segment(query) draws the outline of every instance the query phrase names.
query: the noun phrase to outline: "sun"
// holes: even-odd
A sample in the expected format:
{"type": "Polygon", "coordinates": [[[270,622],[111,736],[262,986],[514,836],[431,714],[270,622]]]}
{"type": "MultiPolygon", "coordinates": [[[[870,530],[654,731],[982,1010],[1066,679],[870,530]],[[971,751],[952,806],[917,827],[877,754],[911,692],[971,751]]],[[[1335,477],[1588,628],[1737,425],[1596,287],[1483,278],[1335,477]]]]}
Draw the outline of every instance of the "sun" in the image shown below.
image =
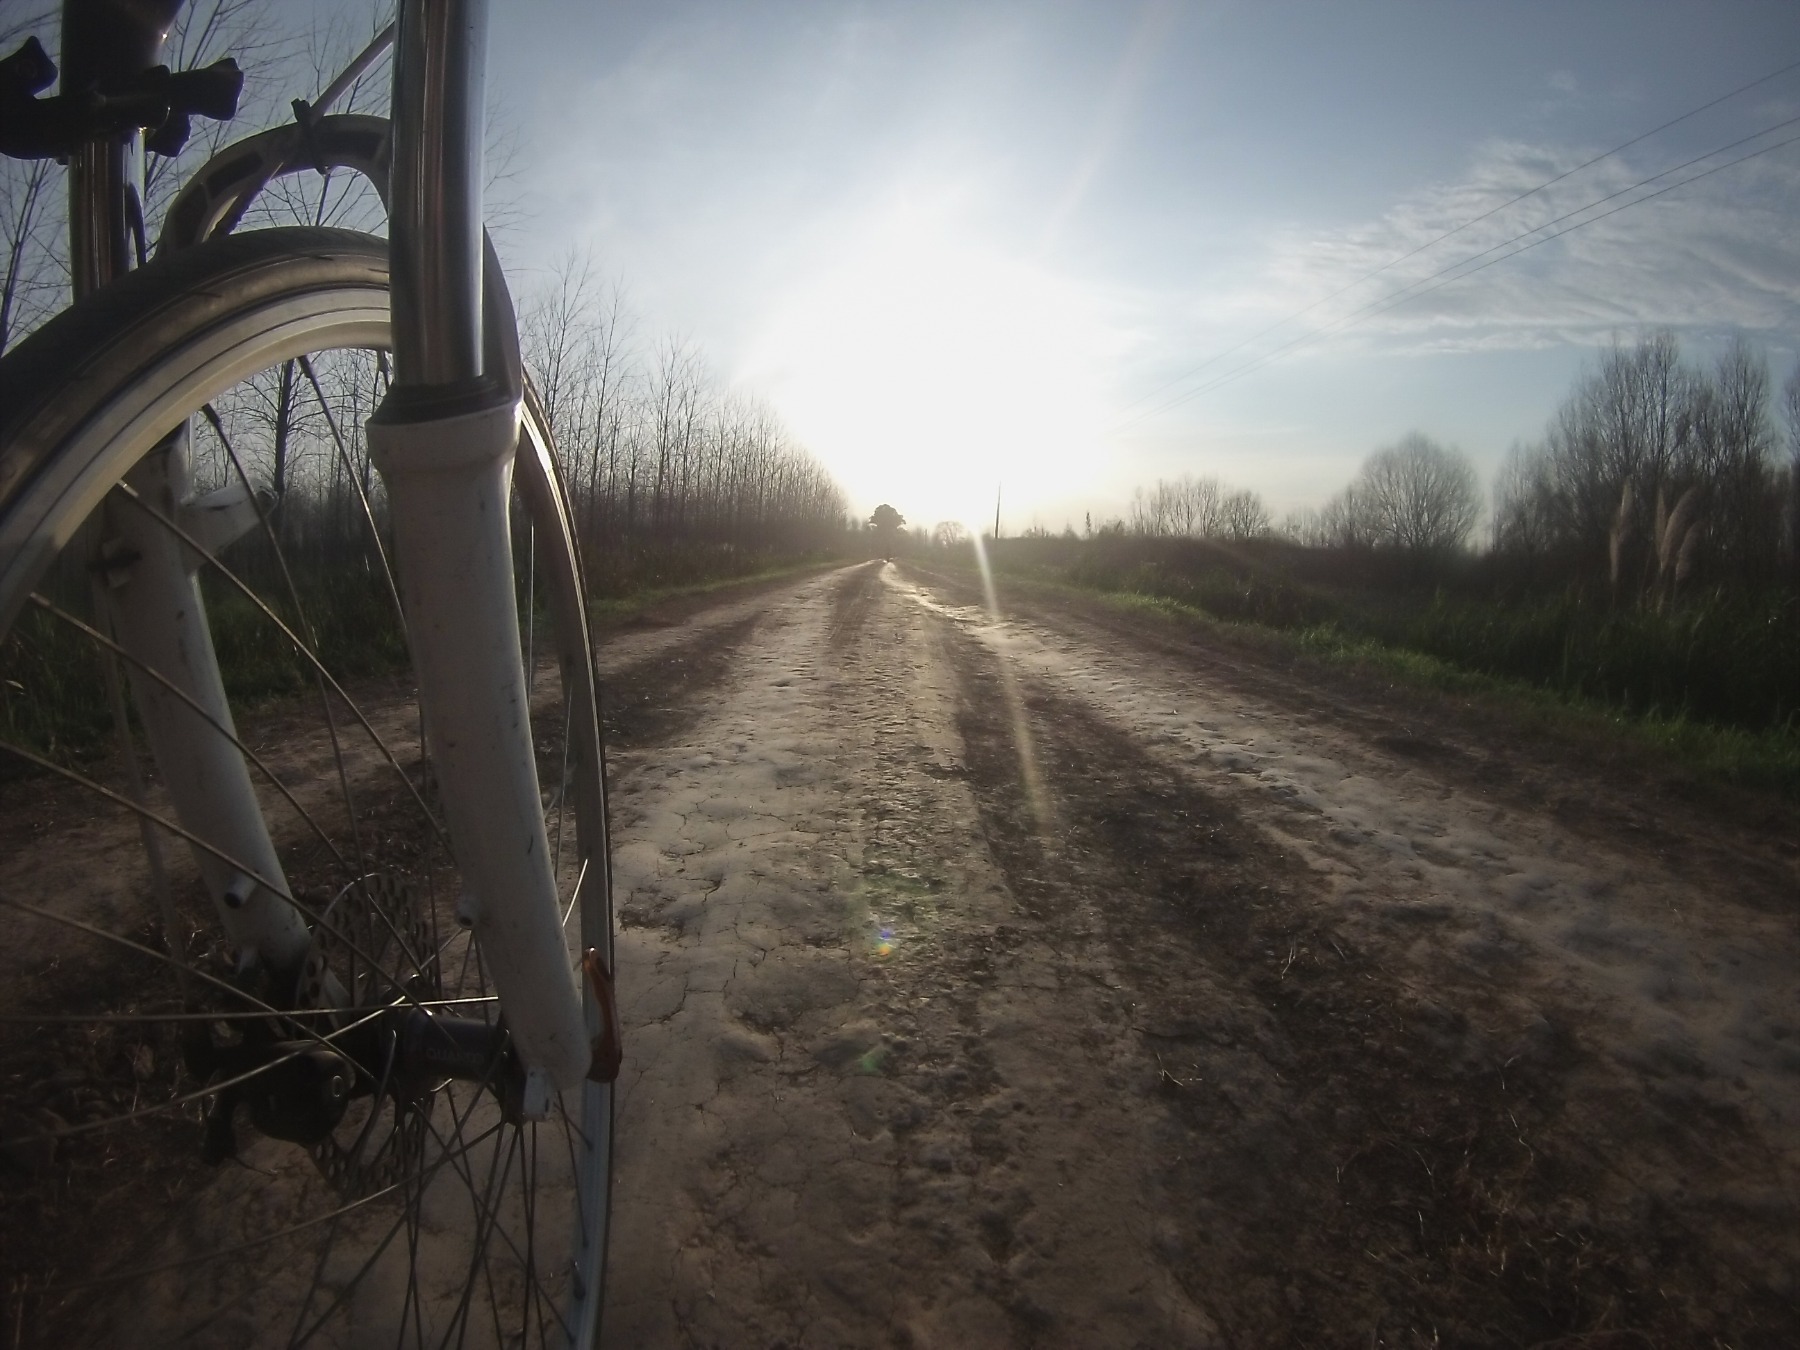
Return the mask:
{"type": "Polygon", "coordinates": [[[1077,492],[1099,468],[1104,330],[1082,290],[1025,262],[956,237],[940,219],[900,209],[879,220],[796,291],[770,320],[755,348],[753,379],[857,502],[890,501],[917,526],[951,518],[971,525],[992,520],[996,488],[1004,485],[1009,512],[1028,509],[1031,501],[1077,492]]]}

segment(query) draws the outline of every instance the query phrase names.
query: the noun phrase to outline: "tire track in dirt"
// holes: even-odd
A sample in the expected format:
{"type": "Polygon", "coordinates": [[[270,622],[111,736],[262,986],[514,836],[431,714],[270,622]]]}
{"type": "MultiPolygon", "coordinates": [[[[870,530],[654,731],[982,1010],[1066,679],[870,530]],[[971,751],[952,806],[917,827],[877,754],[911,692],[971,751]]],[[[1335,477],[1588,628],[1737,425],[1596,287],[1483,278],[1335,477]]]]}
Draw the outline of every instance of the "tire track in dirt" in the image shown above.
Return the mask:
{"type": "MultiPolygon", "coordinates": [[[[1154,1122],[1155,1149],[1141,1160],[1154,1179],[1161,1255],[1228,1344],[1535,1344],[1617,1315],[1627,1325],[1694,1326],[1690,1306],[1668,1307],[1641,1289],[1630,1259],[1656,1249],[1677,1284],[1705,1288],[1713,1270],[1668,1250],[1673,1234],[1611,1233],[1579,1216],[1580,1199],[1605,1189],[1601,1165],[1585,1152],[1544,1154],[1542,1140],[1566,1126],[1559,1076],[1581,1056],[1573,1045],[1480,1009],[1476,992],[1453,980],[1422,990],[1355,943],[1312,904],[1311,875],[1220,798],[1183,781],[1085,708],[1026,683],[1023,702],[1051,792],[1054,829],[1044,832],[1020,784],[1009,711],[979,693],[959,710],[988,841],[1042,941],[1104,945],[1113,994],[1079,1001],[1089,1040],[1108,1046],[1109,1070],[1094,1081],[1154,1122]]],[[[992,688],[994,655],[966,641],[956,657],[971,690],[992,688]]],[[[1780,1306],[1764,1299],[1762,1326],[1779,1327],[1780,1306]]]]}
{"type": "MultiPolygon", "coordinates": [[[[1295,1138],[1334,1154],[1345,1169],[1321,1189],[1302,1165],[1279,1171],[1285,1185],[1247,1208],[1278,1233],[1284,1215],[1315,1210],[1326,1218],[1267,1252],[1265,1279],[1278,1279],[1283,1251],[1316,1258],[1258,1312],[1209,1307],[1239,1342],[1351,1341],[1358,1325],[1408,1343],[1527,1343],[1556,1334],[1643,1328],[1670,1342],[1724,1332],[1737,1344],[1780,1344],[1796,1317],[1792,1109],[1800,1066],[1785,1043],[1794,938],[1773,895],[1746,911],[1727,879],[1710,915],[1659,914],[1668,883],[1641,859],[1559,847],[1550,824],[1493,819],[1478,828],[1424,772],[1364,765],[1362,782],[1321,757],[1350,761],[1361,752],[1319,729],[1299,736],[1247,698],[1223,699],[1187,672],[1131,643],[1095,644],[914,595],[965,633],[1015,686],[1059,812],[1050,861],[1018,852],[1030,833],[994,825],[996,807],[984,797],[990,841],[1013,874],[1080,879],[1094,856],[1135,888],[1204,897],[1221,868],[1174,819],[1205,820],[1227,802],[1264,850],[1290,855],[1263,900],[1250,903],[1229,968],[1241,976],[1203,1018],[1176,1011],[1207,1053],[1191,1063],[1202,1082],[1221,1071],[1204,1029],[1266,1006],[1264,1042],[1249,1060],[1263,1099],[1283,1102],[1257,1140],[1295,1138]],[[1375,1197],[1415,1227],[1408,1251],[1399,1225],[1343,1226],[1375,1197]],[[1281,976],[1265,989],[1240,974],[1274,962],[1281,976]],[[1312,1087],[1271,1086],[1258,1062],[1312,1087]]],[[[1121,949],[1154,958],[1150,915],[1122,930],[1121,949]]],[[[1185,1110],[1200,1102],[1176,1069],[1163,1084],[1185,1110]]],[[[1009,754],[995,752],[990,781],[1005,786],[1009,754]]],[[[1194,976],[1189,991],[1204,996],[1217,976],[1194,976]]]]}
{"type": "Polygon", "coordinates": [[[619,949],[628,1028],[607,1335],[610,1345],[1124,1346],[1214,1344],[1213,1327],[1174,1281],[1157,1245],[1175,1240],[1146,1182],[1156,1145],[1108,1044],[1089,1035],[1088,1001],[1115,999],[1106,949],[1072,920],[1049,929],[1019,906],[987,852],[956,722],[958,675],[945,659],[946,626],[886,590],[872,564],[776,606],[682,744],[659,748],[622,794],[617,871],[627,927],[619,949]]]}
{"type": "MultiPolygon", "coordinates": [[[[1776,1088],[1800,1078],[1779,1007],[1731,986],[1732,971],[1762,988],[1794,943],[1777,916],[1737,907],[1668,921],[1690,941],[1684,964],[1643,965],[1660,898],[1690,884],[1521,809],[1459,804],[1435,761],[1358,738],[1394,732],[1382,719],[1297,722],[1125,633],[990,622],[950,597],[910,593],[874,563],[776,586],[673,627],[631,631],[604,649],[627,1063],[622,1082],[607,1344],[623,1346],[1170,1346],[1527,1344],[1573,1333],[1581,1344],[1781,1344],[1794,1319],[1793,1125],[1776,1088]],[[1735,1085],[1682,1047],[1681,1019],[1750,1054],[1735,1085]],[[1667,1018],[1642,1036],[1598,992],[1667,1018]]],[[[27,845],[43,863],[62,825],[27,845]]]]}

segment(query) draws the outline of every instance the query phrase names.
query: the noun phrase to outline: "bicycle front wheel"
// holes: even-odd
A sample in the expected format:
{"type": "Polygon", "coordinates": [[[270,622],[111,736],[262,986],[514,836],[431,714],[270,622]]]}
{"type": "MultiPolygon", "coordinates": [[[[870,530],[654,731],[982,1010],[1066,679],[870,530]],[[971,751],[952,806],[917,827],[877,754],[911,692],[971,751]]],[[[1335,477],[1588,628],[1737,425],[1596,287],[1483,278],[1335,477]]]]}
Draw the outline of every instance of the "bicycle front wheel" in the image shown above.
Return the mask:
{"type": "MultiPolygon", "coordinates": [[[[459,873],[438,815],[386,540],[384,503],[360,426],[385,389],[389,291],[385,241],[341,231],[298,227],[221,239],[152,263],[61,315],[7,356],[0,370],[0,615],[9,830],[0,890],[9,939],[0,955],[1,1197],[0,1270],[26,1343],[242,1345],[590,1345],[598,1332],[610,1176],[612,1089],[594,1082],[545,1102],[531,1099],[477,945],[458,921],[459,873]],[[226,705],[214,708],[120,634],[146,531],[166,534],[188,564],[226,705]],[[118,743],[149,732],[158,699],[243,759],[249,791],[202,776],[197,809],[160,772],[141,782],[118,743]],[[302,955],[273,965],[234,940],[232,887],[248,875],[292,910],[302,955]],[[205,820],[245,810],[258,818],[271,859],[222,857],[205,820]],[[162,505],[133,486],[153,459],[178,490],[162,505]],[[30,838],[24,801],[80,823],[30,838]]],[[[572,511],[543,421],[529,398],[515,471],[514,533],[532,729],[570,956],[598,947],[610,967],[612,922],[597,696],[572,511]]]]}

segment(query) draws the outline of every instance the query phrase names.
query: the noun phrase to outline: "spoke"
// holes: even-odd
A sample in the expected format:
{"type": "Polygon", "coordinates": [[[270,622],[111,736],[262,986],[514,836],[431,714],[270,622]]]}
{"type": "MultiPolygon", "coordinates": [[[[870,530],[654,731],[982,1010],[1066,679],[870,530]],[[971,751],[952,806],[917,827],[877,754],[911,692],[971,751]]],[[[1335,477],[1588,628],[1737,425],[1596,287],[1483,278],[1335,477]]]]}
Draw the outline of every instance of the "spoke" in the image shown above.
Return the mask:
{"type": "MultiPolygon", "coordinates": [[[[252,881],[288,904],[317,927],[324,924],[318,913],[228,854],[179,824],[76,772],[11,742],[0,742],[0,748],[81,786],[157,824],[242,873],[252,881]]],[[[419,1006],[419,999],[401,985],[396,990],[409,1005],[419,1006]]],[[[45,917],[60,919],[64,918],[6,898],[5,903],[43,913],[45,917]]],[[[374,965],[366,953],[340,934],[339,940],[374,965]]],[[[80,927],[89,927],[75,920],[63,919],[80,927]]],[[[92,930],[103,936],[112,936],[97,930],[92,930]]]]}
{"type": "MultiPolygon", "coordinates": [[[[533,1122],[527,1147],[527,1170],[523,1200],[526,1250],[525,1257],[525,1275],[533,1296],[524,1313],[522,1335],[529,1337],[531,1310],[536,1309],[540,1334],[548,1328],[543,1309],[546,1302],[554,1305],[554,1300],[543,1287],[537,1273],[536,1253],[538,1165],[538,1126],[533,1122]]],[[[569,1328],[563,1322],[565,1335],[569,1328]]]]}
{"type": "MultiPolygon", "coordinates": [[[[165,1113],[218,1094],[227,1089],[252,1080],[283,1064],[310,1053],[310,1045],[282,1054],[244,1072],[222,1080],[210,1081],[203,1087],[156,1104],[136,1109],[120,1115],[2,1141],[7,1147],[75,1137],[100,1131],[165,1113]]],[[[343,1028],[321,1035],[314,1033],[313,1038],[325,1045],[386,1015],[388,1009],[376,1009],[343,1028]]]]}
{"type": "Polygon", "coordinates": [[[568,902],[562,915],[561,926],[565,931],[576,907],[582,886],[585,881],[590,860],[584,857],[568,902]]]}
{"type": "MultiPolygon", "coordinates": [[[[321,1315],[304,1334],[290,1338],[290,1346],[303,1346],[325,1323],[357,1286],[383,1253],[406,1221],[406,1213],[403,1208],[401,1216],[395,1220],[382,1239],[321,1315]]],[[[391,1191],[403,1188],[415,1179],[410,1177],[387,1188],[391,1191]]]]}
{"type": "Polygon", "coordinates": [[[563,1096],[559,1093],[558,1100],[558,1112],[564,1124],[566,1132],[571,1132],[580,1139],[584,1149],[590,1151],[594,1148],[593,1140],[588,1136],[584,1128],[573,1121],[569,1116],[563,1096]]]}
{"type": "Polygon", "coordinates": [[[357,472],[342,432],[326,398],[309,357],[303,354],[298,359],[313,391],[326,421],[346,474],[355,491],[374,546],[381,563],[390,596],[403,633],[406,629],[404,611],[391,563],[381,537],[368,496],[364,490],[361,477],[357,472]]]}
{"type": "Polygon", "coordinates": [[[328,166],[323,174],[323,181],[320,188],[320,195],[312,223],[316,226],[324,224],[327,217],[327,206],[332,179],[330,170],[328,166]]]}
{"type": "MultiPolygon", "coordinates": [[[[399,1190],[406,1183],[396,1182],[326,1213],[279,1230],[195,1256],[181,1258],[157,1264],[36,1288],[31,1291],[35,1295],[58,1294],[123,1282],[204,1264],[270,1244],[322,1225],[339,1221],[346,1215],[375,1203],[399,1190]]],[[[470,1141],[471,1148],[505,1128],[502,1124],[497,1124],[470,1141]]],[[[451,1159],[447,1156],[432,1162],[433,1170],[448,1165],[451,1159]]]]}
{"type": "Polygon", "coordinates": [[[330,837],[264,760],[227,726],[215,717],[195,699],[160,672],[138,658],[112,639],[40,595],[33,593],[29,598],[30,603],[68,624],[148,676],[175,696],[225,738],[259,770],[267,780],[289,803],[348,872],[349,864],[330,837]]]}
{"type": "MultiPolygon", "coordinates": [[[[293,608],[296,622],[307,634],[314,648],[318,646],[317,633],[308,620],[282,544],[215,409],[207,402],[202,411],[224,448],[251,503],[274,554],[293,608]]],[[[360,822],[344,761],[341,742],[323,676],[323,666],[315,667],[315,682],[332,747],[349,826],[361,869],[365,872],[369,870],[362,846],[360,822]]],[[[288,377],[292,369],[291,364],[284,368],[282,416],[285,424],[287,413],[286,395],[291,383],[288,377]]],[[[278,428],[278,441],[282,434],[278,428]]]]}
{"type": "MultiPolygon", "coordinates": [[[[53,1025],[160,1024],[182,1022],[225,1022],[307,1018],[358,1014],[368,1011],[367,1007],[345,1006],[308,1007],[291,1010],[244,1011],[226,1012],[188,1011],[155,1013],[93,1014],[36,1014],[0,1013],[0,1025],[53,1025]]],[[[468,996],[463,998],[419,1000],[411,1006],[428,1009],[496,1003],[495,997],[468,996]]],[[[167,960],[167,955],[146,947],[133,947],[167,960]]],[[[235,987],[225,983],[226,988],[238,992],[235,987]]]]}
{"type": "MultiPolygon", "coordinates": [[[[163,942],[181,969],[176,977],[178,990],[185,999],[190,992],[176,916],[160,835],[148,821],[139,816],[137,822],[149,872],[151,888],[163,929],[163,942]]],[[[111,717],[130,795],[138,804],[147,804],[148,791],[131,731],[124,691],[117,660],[102,656],[101,661],[111,717]]],[[[97,618],[110,614],[105,602],[105,584],[97,572],[91,579],[90,592],[97,618]]],[[[48,604],[34,593],[30,598],[33,602],[48,604]]],[[[111,640],[93,630],[89,630],[112,646],[111,640]]]]}
{"type": "Polygon", "coordinates": [[[562,1133],[568,1157],[570,1182],[575,1201],[574,1206],[579,1227],[579,1238],[577,1250],[585,1250],[592,1237],[582,1184],[582,1173],[575,1144],[575,1134],[580,1132],[571,1127],[566,1106],[560,1093],[557,1100],[557,1111],[563,1127],[562,1133]]]}
{"type": "MultiPolygon", "coordinates": [[[[491,1201],[497,1189],[504,1186],[506,1176],[510,1175],[513,1158],[519,1147],[520,1130],[513,1126],[502,1166],[498,1149],[490,1166],[488,1180],[484,1188],[487,1198],[475,1197],[480,1213],[476,1240],[464,1289],[453,1324],[458,1328],[457,1345],[461,1347],[467,1328],[467,1316],[477,1274],[487,1271],[487,1245],[498,1222],[491,1201]]],[[[448,1333],[439,1346],[448,1346],[448,1333]]]]}
{"type": "Polygon", "coordinates": [[[425,1185],[423,1179],[414,1179],[414,1184],[407,1188],[403,1216],[407,1238],[408,1262],[406,1295],[403,1303],[401,1320],[396,1339],[397,1347],[404,1339],[409,1317],[414,1328],[414,1341],[416,1346],[423,1347],[423,1313],[419,1303],[418,1280],[420,1223],[425,1185]]]}
{"type": "Polygon", "coordinates": [[[413,797],[427,820],[449,847],[443,824],[433,816],[419,792],[386,743],[354,701],[325,667],[316,654],[259,596],[186,530],[153,507],[127,484],[119,483],[111,490],[164,526],[198,556],[211,565],[278,629],[342,700],[413,797]]]}
{"type": "MultiPolygon", "coordinates": [[[[176,964],[168,954],[79,919],[21,901],[0,893],[0,906],[10,907],[43,919],[70,927],[166,964],[176,964]]],[[[314,1010],[286,1011],[276,1008],[253,994],[198,968],[184,967],[197,979],[261,1009],[254,1015],[293,1018],[311,1016],[314,1010]]],[[[207,1020],[228,1022],[250,1014],[228,1012],[201,1016],[207,1020]]],[[[301,1024],[295,1028],[323,1044],[329,1044],[329,1040],[301,1024]]],[[[25,1021],[42,1024],[43,1019],[21,1015],[7,1015],[6,1022],[25,1021]]],[[[102,1019],[77,1017],[72,1020],[91,1023],[102,1019]]],[[[486,1002],[481,998],[471,998],[461,1002],[486,1002]]],[[[348,1013],[362,1013],[367,1009],[347,1009],[348,1013]]],[[[432,1006],[414,1001],[411,1006],[432,1006]]]]}
{"type": "Polygon", "coordinates": [[[554,875],[560,876],[567,800],[570,782],[569,763],[571,743],[569,725],[573,717],[572,701],[566,701],[564,710],[562,744],[562,760],[557,789],[557,815],[555,829],[554,875]]]}
{"type": "MultiPolygon", "coordinates": [[[[289,1347],[300,1347],[305,1345],[343,1303],[348,1291],[355,1289],[364,1277],[386,1250],[405,1222],[405,1211],[396,1219],[378,1244],[315,1323],[302,1334],[290,1336],[289,1347]]],[[[396,1183],[394,1190],[406,1183],[396,1183]]],[[[324,1259],[322,1255],[320,1265],[322,1271],[324,1259]]]]}
{"type": "MultiPolygon", "coordinates": [[[[337,1294],[332,1302],[304,1333],[291,1343],[301,1347],[321,1329],[366,1274],[407,1220],[407,1213],[404,1209],[378,1247],[337,1294]]],[[[406,1188],[414,1179],[427,1184],[445,1166],[459,1160],[460,1154],[446,1154],[437,1159],[416,1178],[408,1177],[385,1189],[379,1194],[387,1194],[406,1188]]],[[[466,1142],[465,1151],[498,1134],[504,1127],[504,1123],[498,1123],[466,1142]]]]}
{"type": "MultiPolygon", "coordinates": [[[[475,1193],[472,1174],[464,1171],[462,1175],[471,1195],[481,1210],[481,1217],[488,1222],[491,1229],[498,1232],[501,1239],[516,1259],[530,1267],[528,1252],[522,1252],[514,1239],[500,1223],[497,1206],[491,1206],[475,1193]]],[[[549,1300],[554,1308],[555,1301],[543,1287],[541,1281],[533,1274],[531,1278],[540,1295],[549,1300]]],[[[442,1143],[442,1138],[428,1122],[428,1128],[432,1128],[432,1133],[442,1143]]],[[[531,1240],[530,1233],[535,1231],[531,1228],[528,1219],[528,1244],[531,1240]]],[[[522,1134],[522,1128],[514,1126],[515,1133],[522,1134]]],[[[561,1314],[557,1313],[558,1320],[562,1321],[561,1314]]]]}

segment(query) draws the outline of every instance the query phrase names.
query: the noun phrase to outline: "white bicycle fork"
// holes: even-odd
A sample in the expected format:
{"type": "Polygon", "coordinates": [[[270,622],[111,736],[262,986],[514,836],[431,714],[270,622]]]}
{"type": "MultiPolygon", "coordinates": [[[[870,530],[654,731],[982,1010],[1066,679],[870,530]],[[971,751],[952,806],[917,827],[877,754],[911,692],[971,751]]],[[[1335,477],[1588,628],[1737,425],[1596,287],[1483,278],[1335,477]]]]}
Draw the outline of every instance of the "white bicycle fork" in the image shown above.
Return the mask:
{"type": "MultiPolygon", "coordinates": [[[[532,1079],[566,1090],[588,1075],[594,1059],[573,962],[567,949],[538,783],[515,597],[509,510],[512,469],[520,432],[520,392],[510,372],[484,370],[480,150],[486,13],[484,0],[403,0],[396,38],[391,229],[395,394],[368,427],[370,447],[387,487],[399,576],[427,739],[464,887],[461,916],[471,922],[516,1048],[532,1079]]],[[[134,699],[183,829],[203,843],[194,850],[225,929],[240,949],[279,970],[296,970],[311,943],[304,918],[294,905],[235,736],[194,574],[199,559],[154,516],[172,520],[196,542],[215,545],[257,522],[252,502],[189,499],[184,432],[147,457],[129,480],[138,500],[109,512],[114,621],[122,648],[181,692],[132,671],[134,699]]]]}
{"type": "MultiPolygon", "coordinates": [[[[491,408],[429,421],[369,423],[370,448],[387,485],[402,596],[429,749],[465,889],[458,916],[471,924],[524,1063],[566,1089],[587,1075],[592,1057],[570,956],[565,946],[553,861],[542,811],[519,634],[509,517],[513,463],[520,436],[520,401],[509,394],[491,408]]],[[[311,942],[304,919],[294,905],[236,736],[195,574],[202,559],[181,535],[212,552],[257,523],[254,504],[232,492],[190,500],[184,432],[162,443],[127,478],[137,500],[111,506],[101,559],[117,640],[127,653],[134,701],[179,822],[204,845],[193,850],[224,927],[239,950],[278,970],[296,971],[311,942]]]]}
{"type": "Polygon", "coordinates": [[[591,1052],[559,915],[556,881],[540,799],[516,609],[508,506],[521,403],[510,398],[495,407],[424,423],[370,422],[370,447],[388,488],[401,590],[430,749],[465,889],[460,916],[471,924],[526,1066],[544,1072],[560,1088],[572,1087],[588,1073],[591,1052]]]}

